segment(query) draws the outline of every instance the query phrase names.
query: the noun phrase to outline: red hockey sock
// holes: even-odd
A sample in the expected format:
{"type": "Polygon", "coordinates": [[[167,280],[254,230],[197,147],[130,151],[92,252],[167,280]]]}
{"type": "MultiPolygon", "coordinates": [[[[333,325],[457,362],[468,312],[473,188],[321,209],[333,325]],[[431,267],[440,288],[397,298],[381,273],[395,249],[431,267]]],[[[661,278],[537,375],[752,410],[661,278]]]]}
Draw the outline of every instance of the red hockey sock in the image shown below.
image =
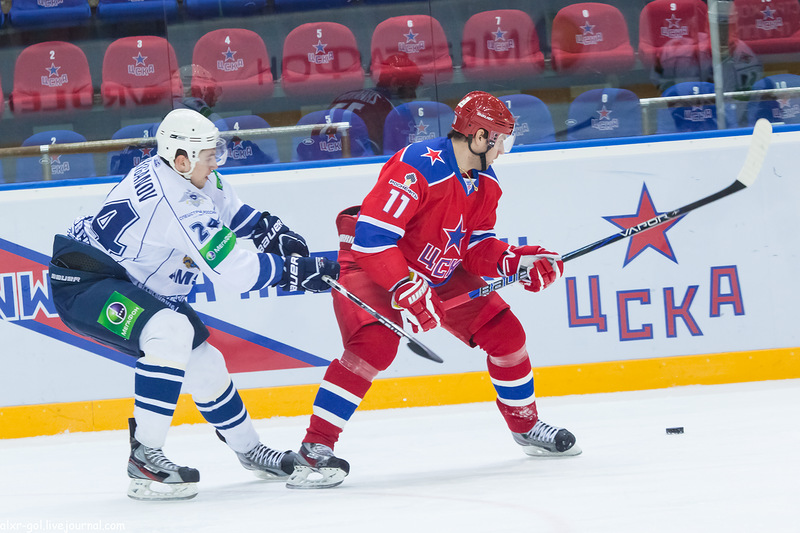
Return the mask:
{"type": "Polygon", "coordinates": [[[346,369],[337,358],[329,365],[314,402],[310,424],[303,442],[323,444],[333,448],[346,423],[350,418],[371,386],[371,382],[346,369]]]}

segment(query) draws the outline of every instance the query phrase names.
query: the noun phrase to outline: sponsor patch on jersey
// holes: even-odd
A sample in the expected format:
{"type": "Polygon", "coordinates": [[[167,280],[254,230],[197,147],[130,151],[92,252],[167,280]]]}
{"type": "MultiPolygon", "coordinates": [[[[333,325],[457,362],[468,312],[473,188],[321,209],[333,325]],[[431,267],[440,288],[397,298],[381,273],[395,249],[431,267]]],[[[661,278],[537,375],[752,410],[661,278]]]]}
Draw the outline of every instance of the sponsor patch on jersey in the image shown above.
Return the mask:
{"type": "Polygon", "coordinates": [[[143,308],[125,296],[115,291],[109,298],[104,305],[97,322],[112,332],[128,340],[129,340],[135,323],[144,311],[143,308]]]}
{"type": "Polygon", "coordinates": [[[200,250],[205,261],[210,267],[215,268],[229,255],[235,246],[236,238],[235,234],[229,229],[223,226],[223,228],[215,234],[209,242],[200,250]]]}
{"type": "Polygon", "coordinates": [[[417,176],[413,173],[409,173],[405,175],[404,183],[401,183],[393,179],[389,180],[390,185],[404,191],[415,200],[419,199],[417,193],[413,191],[410,187],[410,185],[417,182],[417,176]]]}

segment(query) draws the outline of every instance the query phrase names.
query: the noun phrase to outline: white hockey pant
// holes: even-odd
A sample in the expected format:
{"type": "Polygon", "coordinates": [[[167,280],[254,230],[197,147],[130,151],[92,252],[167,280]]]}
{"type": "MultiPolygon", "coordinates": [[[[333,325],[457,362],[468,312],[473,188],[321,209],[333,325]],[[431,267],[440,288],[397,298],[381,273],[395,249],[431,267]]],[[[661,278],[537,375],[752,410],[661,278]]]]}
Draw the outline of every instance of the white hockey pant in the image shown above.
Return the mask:
{"type": "Polygon", "coordinates": [[[145,355],[137,361],[135,379],[135,397],[134,416],[137,422],[136,439],[148,447],[163,448],[182,386],[185,392],[191,394],[203,417],[218,429],[233,450],[243,453],[249,451],[260,441],[237,390],[233,385],[221,353],[206,341],[192,351],[194,331],[188,319],[183,315],[167,308],[155,314],[144,327],[140,339],[140,347],[145,355]]]}

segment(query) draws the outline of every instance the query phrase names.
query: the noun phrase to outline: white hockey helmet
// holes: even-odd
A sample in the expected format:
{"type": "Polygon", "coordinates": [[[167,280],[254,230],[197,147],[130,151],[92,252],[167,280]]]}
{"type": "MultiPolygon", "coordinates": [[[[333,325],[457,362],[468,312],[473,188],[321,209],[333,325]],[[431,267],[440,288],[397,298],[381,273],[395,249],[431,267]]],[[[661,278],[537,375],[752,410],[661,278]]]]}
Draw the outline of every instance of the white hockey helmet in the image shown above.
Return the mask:
{"type": "Polygon", "coordinates": [[[218,166],[224,165],[227,155],[226,142],[220,137],[218,128],[208,119],[198,112],[188,109],[175,109],[166,115],[158,127],[156,135],[158,155],[164,158],[172,168],[177,171],[174,166],[174,162],[179,150],[184,150],[191,164],[189,172],[179,172],[184,178],[189,179],[191,174],[199,160],[199,155],[202,150],[215,149],[215,158],[218,166]]]}

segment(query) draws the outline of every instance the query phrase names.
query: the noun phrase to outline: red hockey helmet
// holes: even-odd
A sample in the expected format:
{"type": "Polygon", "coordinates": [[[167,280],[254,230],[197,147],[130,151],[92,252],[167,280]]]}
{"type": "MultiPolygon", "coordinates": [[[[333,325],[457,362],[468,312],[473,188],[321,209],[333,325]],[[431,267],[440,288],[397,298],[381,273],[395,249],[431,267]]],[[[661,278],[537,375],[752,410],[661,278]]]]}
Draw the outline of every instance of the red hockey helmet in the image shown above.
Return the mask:
{"type": "Polygon", "coordinates": [[[481,91],[473,91],[466,95],[455,108],[455,117],[452,125],[452,129],[468,137],[473,136],[481,129],[488,131],[488,139],[491,147],[500,140],[503,144],[505,154],[509,152],[514,143],[514,119],[511,113],[499,99],[488,93],[481,91]]]}

